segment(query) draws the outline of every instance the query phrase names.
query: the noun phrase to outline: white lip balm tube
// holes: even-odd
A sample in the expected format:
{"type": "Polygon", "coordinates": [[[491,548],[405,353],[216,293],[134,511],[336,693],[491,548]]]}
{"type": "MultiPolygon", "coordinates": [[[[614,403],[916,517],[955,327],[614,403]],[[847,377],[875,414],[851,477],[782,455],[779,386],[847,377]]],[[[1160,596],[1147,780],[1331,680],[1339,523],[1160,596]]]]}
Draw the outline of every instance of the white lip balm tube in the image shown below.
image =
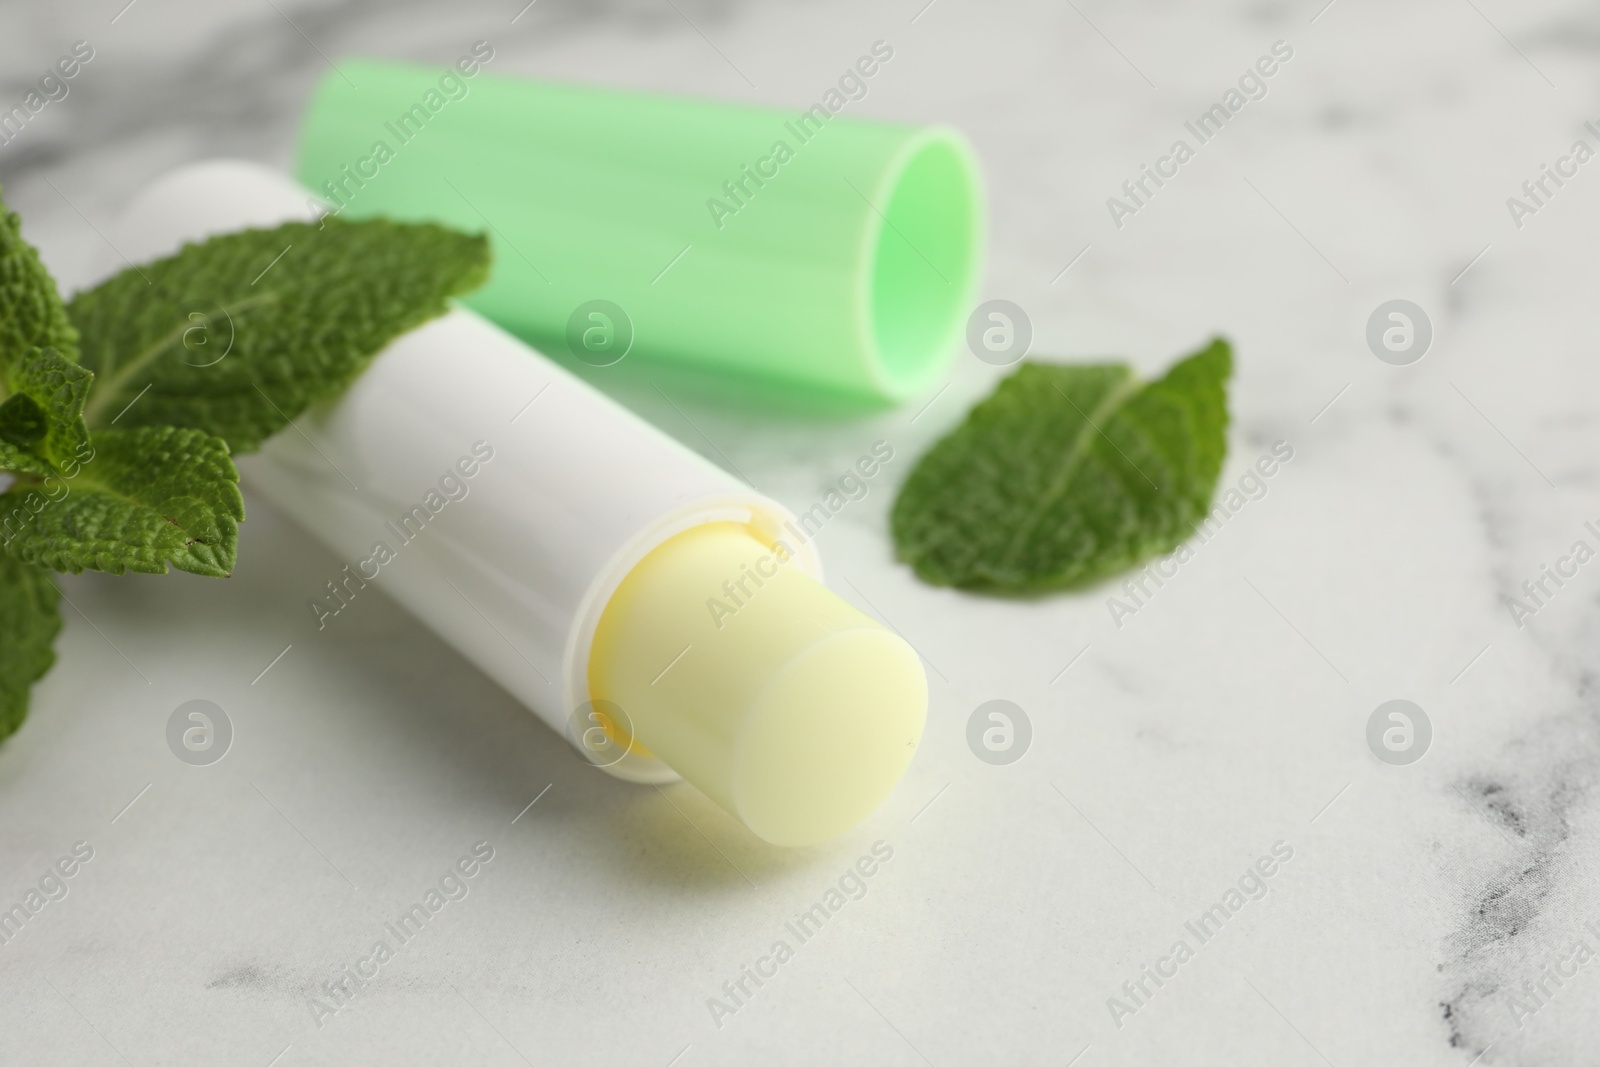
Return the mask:
{"type": "MultiPolygon", "coordinates": [[[[308,594],[307,627],[336,627],[331,609],[360,610],[354,593],[371,585],[384,590],[611,775],[655,784],[685,777],[764,840],[783,845],[813,844],[848,830],[878,806],[907,767],[923,730],[928,692],[920,660],[901,638],[826,589],[814,547],[784,507],[749,488],[517,339],[467,309],[457,308],[393,342],[338,400],[307,413],[239,466],[247,487],[295,519],[349,566],[308,594]]],[[[276,171],[245,162],[217,161],[180,168],[142,192],[125,211],[114,244],[134,263],[172,254],[187,240],[307,218],[308,193],[276,171]]]]}

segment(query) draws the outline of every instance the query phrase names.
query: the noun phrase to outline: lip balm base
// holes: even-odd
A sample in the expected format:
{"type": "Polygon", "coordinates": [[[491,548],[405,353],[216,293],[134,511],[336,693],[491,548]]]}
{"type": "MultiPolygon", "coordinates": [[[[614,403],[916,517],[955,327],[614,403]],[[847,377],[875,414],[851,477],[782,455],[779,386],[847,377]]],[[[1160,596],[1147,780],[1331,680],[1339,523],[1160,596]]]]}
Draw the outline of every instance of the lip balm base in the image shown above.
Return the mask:
{"type": "Polygon", "coordinates": [[[875,810],[904,772],[920,738],[928,703],[926,681],[918,655],[899,637],[790,564],[787,546],[763,544],[749,527],[723,522],[693,527],[658,546],[629,573],[606,606],[596,630],[589,659],[590,698],[620,707],[635,741],[647,748],[768,842],[793,846],[817,843],[844,832],[875,810]]]}

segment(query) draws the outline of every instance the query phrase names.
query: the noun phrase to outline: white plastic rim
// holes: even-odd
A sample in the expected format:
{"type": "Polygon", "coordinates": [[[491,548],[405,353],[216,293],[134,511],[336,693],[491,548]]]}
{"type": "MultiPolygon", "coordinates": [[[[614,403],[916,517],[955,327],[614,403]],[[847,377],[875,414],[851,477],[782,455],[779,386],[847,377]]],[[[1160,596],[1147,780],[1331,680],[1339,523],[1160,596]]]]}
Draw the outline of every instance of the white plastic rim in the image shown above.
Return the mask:
{"type": "MultiPolygon", "coordinates": [[[[395,551],[366,582],[385,591],[574,745],[570,719],[590,699],[587,668],[595,628],[610,598],[633,567],[664,540],[702,523],[736,520],[776,539],[794,516],[471,310],[456,308],[393,342],[339,399],[303,416],[255,455],[238,458],[245,486],[296,520],[351,568],[327,576],[345,583],[380,540],[395,551]],[[403,544],[391,531],[452,470],[466,495],[450,499],[403,544]],[[478,445],[492,452],[469,479],[455,465],[478,445]]],[[[310,194],[271,168],[241,161],[215,161],[186,166],[153,183],[128,205],[114,234],[116,247],[134,263],[171,254],[186,242],[245,228],[311,220],[310,194]]],[[[655,757],[634,749],[603,769],[635,782],[672,782],[678,775],[655,757]]],[[[812,543],[787,539],[802,570],[821,581],[821,568],[812,543]]],[[[310,603],[328,590],[307,589],[306,626],[316,631],[319,619],[310,603]]],[[[292,250],[273,269],[293,271],[292,250]]]]}

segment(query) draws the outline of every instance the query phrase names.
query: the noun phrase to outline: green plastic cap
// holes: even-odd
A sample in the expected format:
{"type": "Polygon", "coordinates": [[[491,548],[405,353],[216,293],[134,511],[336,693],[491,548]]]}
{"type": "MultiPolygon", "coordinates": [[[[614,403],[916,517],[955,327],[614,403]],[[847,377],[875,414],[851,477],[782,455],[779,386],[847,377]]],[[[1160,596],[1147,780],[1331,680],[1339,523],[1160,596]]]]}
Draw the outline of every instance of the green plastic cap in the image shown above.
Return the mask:
{"type": "Polygon", "coordinates": [[[491,234],[496,261],[490,282],[465,300],[470,307],[543,348],[599,366],[623,358],[666,361],[834,396],[899,402],[935,383],[959,342],[978,278],[983,221],[978,167],[965,141],[951,130],[855,119],[818,106],[793,112],[541,82],[489,74],[473,61],[445,69],[354,59],[324,81],[308,109],[300,146],[298,178],[340,215],[435,221],[491,234]]]}

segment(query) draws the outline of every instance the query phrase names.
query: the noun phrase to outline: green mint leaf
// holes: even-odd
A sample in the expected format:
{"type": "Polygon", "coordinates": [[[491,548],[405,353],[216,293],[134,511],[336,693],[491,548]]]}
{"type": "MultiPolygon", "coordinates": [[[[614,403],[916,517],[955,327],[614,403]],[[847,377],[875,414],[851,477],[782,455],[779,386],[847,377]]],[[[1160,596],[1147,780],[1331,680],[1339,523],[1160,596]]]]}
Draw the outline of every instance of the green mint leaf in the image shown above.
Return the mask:
{"type": "Polygon", "coordinates": [[[30,397],[17,393],[0,402],[0,470],[42,476],[54,473],[53,465],[35,453],[36,446],[48,435],[48,418],[43,408],[30,397]]]}
{"type": "Polygon", "coordinates": [[[0,468],[31,474],[47,474],[57,470],[73,471],[75,462],[90,452],[89,432],[82,413],[94,378],[92,372],[71,361],[53,348],[32,348],[12,363],[4,377],[11,393],[0,405],[0,440],[23,453],[14,457],[0,448],[0,468]]]}
{"type": "Polygon", "coordinates": [[[0,438],[21,447],[32,447],[45,437],[48,431],[48,420],[44,409],[29,397],[15,394],[0,403],[0,438]]]}
{"type": "Polygon", "coordinates": [[[216,237],[137,270],[129,269],[72,299],[67,312],[81,334],[82,362],[98,375],[85,410],[90,427],[172,425],[197,428],[224,439],[235,453],[249,452],[312,404],[337,395],[390,340],[447,310],[447,299],[479,285],[487,276],[489,253],[487,240],[430,224],[403,224],[381,219],[352,222],[330,216],[320,225],[293,223],[216,237]]]}
{"type": "Polygon", "coordinates": [[[69,320],[54,281],[31,246],[21,236],[20,219],[0,202],[0,470],[42,476],[53,473],[52,454],[57,450],[69,456],[88,432],[80,417],[91,374],[76,367],[78,335],[69,320]]]}
{"type": "Polygon", "coordinates": [[[237,474],[225,441],[199,430],[163,426],[105,430],[94,434],[92,455],[81,464],[74,478],[21,479],[0,497],[0,539],[12,556],[36,565],[73,573],[93,569],[119,574],[129,571],[166,574],[169,565],[197,574],[218,577],[230,575],[236,559],[238,523],[245,517],[237,474]]]}
{"type": "Polygon", "coordinates": [[[8,211],[0,200],[0,399],[7,395],[3,373],[33,348],[54,347],[70,361],[76,357],[78,337],[65,311],[54,280],[40,261],[35,249],[21,237],[19,216],[8,211]]]}
{"type": "Polygon", "coordinates": [[[7,737],[20,727],[27,713],[31,686],[49,670],[55,661],[53,642],[60,628],[59,594],[48,572],[0,553],[0,739],[7,737]]]}
{"type": "Polygon", "coordinates": [[[1174,365],[1163,378],[1144,384],[1125,364],[1061,365],[1026,362],[921,459],[903,486],[891,512],[891,528],[898,555],[926,582],[995,593],[1026,594],[1085,585],[1177,547],[1208,512],[1226,449],[1226,385],[1232,370],[1231,346],[1219,339],[1174,365]]]}

